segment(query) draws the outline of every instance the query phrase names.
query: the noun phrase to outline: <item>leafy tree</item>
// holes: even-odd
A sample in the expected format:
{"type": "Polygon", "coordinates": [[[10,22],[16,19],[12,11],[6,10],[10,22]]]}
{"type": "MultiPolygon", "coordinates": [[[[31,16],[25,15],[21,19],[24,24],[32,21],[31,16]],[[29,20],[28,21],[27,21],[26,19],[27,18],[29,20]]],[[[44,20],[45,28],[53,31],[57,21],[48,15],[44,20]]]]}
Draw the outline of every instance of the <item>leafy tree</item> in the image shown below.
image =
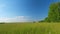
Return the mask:
{"type": "Polygon", "coordinates": [[[49,21],[47,16],[44,21],[47,22],[49,21]]]}
{"type": "Polygon", "coordinates": [[[59,22],[60,20],[60,2],[56,2],[58,3],[52,3],[49,8],[48,17],[44,19],[46,20],[44,21],[51,22],[59,22]]]}
{"type": "Polygon", "coordinates": [[[38,22],[60,22],[60,2],[55,2],[57,3],[51,3],[49,9],[48,13],[48,17],[47,17],[43,20],[38,22]]]}

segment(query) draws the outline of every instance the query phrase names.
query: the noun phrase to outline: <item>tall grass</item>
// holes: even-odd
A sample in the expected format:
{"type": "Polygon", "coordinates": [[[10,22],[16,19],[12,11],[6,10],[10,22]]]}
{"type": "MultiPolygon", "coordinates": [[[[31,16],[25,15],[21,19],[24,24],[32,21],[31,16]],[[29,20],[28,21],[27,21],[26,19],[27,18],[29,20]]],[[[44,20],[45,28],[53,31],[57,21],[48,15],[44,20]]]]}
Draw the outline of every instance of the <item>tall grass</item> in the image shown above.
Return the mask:
{"type": "Polygon", "coordinates": [[[16,23],[14,24],[0,24],[0,34],[60,34],[60,23],[16,23]]]}

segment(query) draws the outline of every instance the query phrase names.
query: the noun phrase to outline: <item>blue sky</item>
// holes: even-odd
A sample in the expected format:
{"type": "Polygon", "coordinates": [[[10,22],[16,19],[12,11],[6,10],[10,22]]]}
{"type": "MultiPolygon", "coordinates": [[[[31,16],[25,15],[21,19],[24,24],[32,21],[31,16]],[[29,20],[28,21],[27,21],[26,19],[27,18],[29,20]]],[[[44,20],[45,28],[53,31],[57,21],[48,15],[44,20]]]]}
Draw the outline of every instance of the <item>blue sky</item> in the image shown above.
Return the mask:
{"type": "Polygon", "coordinates": [[[17,20],[19,21],[20,18],[20,22],[22,20],[22,21],[34,21],[34,20],[41,20],[41,19],[44,19],[45,17],[47,17],[48,14],[49,5],[50,5],[50,3],[52,3],[52,2],[58,2],[58,0],[0,0],[0,21],[11,21],[15,19],[15,22],[17,20]],[[18,17],[16,18],[16,17],[18,17]],[[19,18],[17,19],[17,18],[19,18]],[[22,19],[23,19],[23,20],[22,19]]]}

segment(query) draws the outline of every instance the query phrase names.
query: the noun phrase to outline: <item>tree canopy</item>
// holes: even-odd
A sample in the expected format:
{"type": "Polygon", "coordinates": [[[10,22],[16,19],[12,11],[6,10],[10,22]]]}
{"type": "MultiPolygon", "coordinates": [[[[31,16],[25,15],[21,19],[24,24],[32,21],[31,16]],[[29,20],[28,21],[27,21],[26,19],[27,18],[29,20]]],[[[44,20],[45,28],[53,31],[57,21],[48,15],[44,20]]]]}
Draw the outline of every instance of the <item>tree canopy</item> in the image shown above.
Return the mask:
{"type": "Polygon", "coordinates": [[[60,20],[60,2],[56,2],[58,3],[52,3],[49,8],[48,17],[44,19],[46,20],[44,21],[53,22],[59,22],[60,20]]]}

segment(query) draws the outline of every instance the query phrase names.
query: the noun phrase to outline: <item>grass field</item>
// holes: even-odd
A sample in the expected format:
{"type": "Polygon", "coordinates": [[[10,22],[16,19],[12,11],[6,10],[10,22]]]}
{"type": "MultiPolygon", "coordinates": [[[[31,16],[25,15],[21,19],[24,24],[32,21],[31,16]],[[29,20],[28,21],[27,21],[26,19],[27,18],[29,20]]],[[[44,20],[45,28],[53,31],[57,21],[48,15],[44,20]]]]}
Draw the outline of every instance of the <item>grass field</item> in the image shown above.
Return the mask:
{"type": "Polygon", "coordinates": [[[13,23],[7,24],[9,23],[5,24],[0,24],[0,34],[60,34],[60,23],[13,23]]]}

